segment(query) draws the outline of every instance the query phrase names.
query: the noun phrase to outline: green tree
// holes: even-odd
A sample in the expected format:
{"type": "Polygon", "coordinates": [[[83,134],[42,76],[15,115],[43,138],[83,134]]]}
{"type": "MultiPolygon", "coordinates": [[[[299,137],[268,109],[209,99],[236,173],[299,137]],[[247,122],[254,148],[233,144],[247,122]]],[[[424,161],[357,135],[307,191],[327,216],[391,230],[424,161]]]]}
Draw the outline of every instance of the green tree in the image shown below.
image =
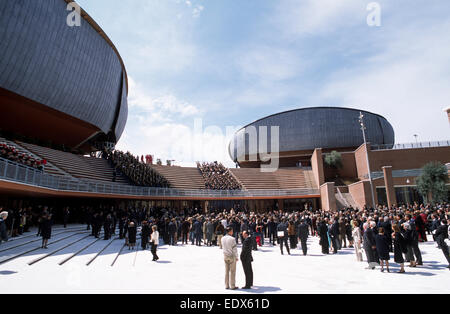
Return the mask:
{"type": "Polygon", "coordinates": [[[336,151],[332,151],[332,152],[326,155],[324,160],[326,165],[331,168],[336,169],[342,168],[342,157],[340,153],[336,151]]]}
{"type": "Polygon", "coordinates": [[[422,169],[422,173],[416,180],[417,187],[420,194],[429,202],[438,202],[447,201],[448,197],[448,189],[446,185],[448,181],[448,171],[446,166],[441,163],[437,162],[430,162],[425,165],[422,169]]]}

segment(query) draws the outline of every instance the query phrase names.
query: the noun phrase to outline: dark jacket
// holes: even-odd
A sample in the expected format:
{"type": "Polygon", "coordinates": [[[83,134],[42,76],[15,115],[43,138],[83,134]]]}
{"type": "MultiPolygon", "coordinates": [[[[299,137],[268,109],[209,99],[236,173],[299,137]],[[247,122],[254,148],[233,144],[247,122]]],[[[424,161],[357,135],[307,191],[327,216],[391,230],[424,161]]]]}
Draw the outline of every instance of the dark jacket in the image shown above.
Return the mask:
{"type": "Polygon", "coordinates": [[[340,227],[338,222],[334,222],[331,228],[330,232],[330,236],[337,237],[339,237],[340,231],[340,227]]]}
{"type": "Polygon", "coordinates": [[[52,223],[51,219],[43,219],[43,221],[41,223],[41,234],[42,238],[46,239],[50,239],[51,238],[52,228],[52,223]]]}
{"type": "Polygon", "coordinates": [[[308,228],[309,226],[305,223],[301,223],[298,227],[298,231],[299,237],[300,239],[305,240],[307,239],[309,234],[309,230],[308,228]]]}
{"type": "Polygon", "coordinates": [[[169,234],[175,234],[177,230],[176,224],[174,222],[170,222],[168,226],[168,230],[169,234]]]}
{"type": "Polygon", "coordinates": [[[364,232],[363,239],[363,245],[365,250],[372,250],[372,247],[377,245],[376,244],[375,235],[372,229],[370,228],[369,228],[364,232]]]}
{"type": "Polygon", "coordinates": [[[190,223],[187,221],[183,221],[181,225],[181,232],[184,233],[188,233],[190,228],[190,223]]]}
{"type": "Polygon", "coordinates": [[[444,241],[444,240],[448,238],[448,225],[440,225],[439,228],[438,226],[434,235],[435,237],[435,241],[441,246],[444,241]]]}
{"type": "Polygon", "coordinates": [[[252,254],[252,241],[251,237],[246,237],[248,238],[244,240],[240,257],[241,261],[245,263],[246,262],[251,262],[253,261],[252,254]]]}
{"type": "Polygon", "coordinates": [[[403,254],[407,254],[407,249],[404,237],[403,236],[400,232],[395,232],[395,237],[393,241],[394,259],[395,263],[404,263],[404,261],[403,254]]]}
{"type": "Polygon", "coordinates": [[[375,238],[376,242],[376,246],[378,255],[381,260],[388,260],[390,259],[389,250],[390,243],[388,237],[385,235],[377,234],[375,238]]]}
{"type": "Polygon", "coordinates": [[[195,234],[198,235],[202,235],[202,223],[200,221],[196,221],[193,225],[193,229],[195,234]]]}
{"type": "Polygon", "coordinates": [[[143,227],[142,225],[141,236],[141,242],[145,244],[149,242],[149,238],[151,233],[151,229],[149,225],[144,225],[143,227]]]}
{"type": "Polygon", "coordinates": [[[285,223],[281,222],[277,227],[277,231],[283,231],[284,233],[284,237],[288,236],[288,227],[287,223],[285,223]]]}
{"type": "Polygon", "coordinates": [[[7,229],[6,224],[2,218],[0,218],[0,242],[3,241],[8,241],[7,229]]]}
{"type": "Polygon", "coordinates": [[[131,227],[130,225],[128,228],[128,242],[132,244],[136,243],[136,237],[137,231],[136,226],[131,227]]]}

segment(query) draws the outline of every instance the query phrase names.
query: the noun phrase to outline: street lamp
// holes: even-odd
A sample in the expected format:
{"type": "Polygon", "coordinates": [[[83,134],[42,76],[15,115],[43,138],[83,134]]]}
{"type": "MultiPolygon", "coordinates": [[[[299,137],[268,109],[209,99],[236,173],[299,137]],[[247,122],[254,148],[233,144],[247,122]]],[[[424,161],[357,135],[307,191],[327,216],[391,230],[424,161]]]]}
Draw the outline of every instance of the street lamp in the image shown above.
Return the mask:
{"type": "Polygon", "coordinates": [[[418,135],[416,134],[412,135],[415,137],[416,141],[416,145],[418,146],[418,135]]]}
{"type": "Polygon", "coordinates": [[[375,208],[375,200],[374,196],[373,185],[370,167],[369,158],[367,147],[366,134],[365,132],[366,128],[364,122],[364,116],[361,111],[359,117],[359,121],[361,128],[363,134],[364,144],[366,144],[366,157],[368,173],[369,180],[371,191],[372,203],[374,210],[375,208]]]}

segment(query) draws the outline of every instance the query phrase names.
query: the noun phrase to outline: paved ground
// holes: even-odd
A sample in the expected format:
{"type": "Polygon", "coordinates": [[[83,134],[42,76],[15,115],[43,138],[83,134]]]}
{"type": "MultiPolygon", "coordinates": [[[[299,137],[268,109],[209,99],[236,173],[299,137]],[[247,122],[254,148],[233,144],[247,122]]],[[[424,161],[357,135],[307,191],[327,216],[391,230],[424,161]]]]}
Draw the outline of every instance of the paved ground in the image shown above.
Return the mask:
{"type": "MultiPolygon", "coordinates": [[[[196,294],[221,293],[229,293],[224,287],[224,268],[221,250],[217,247],[178,246],[174,247],[162,246],[159,251],[160,261],[156,263],[151,261],[153,255],[148,251],[130,251],[126,248],[118,255],[123,245],[123,240],[108,241],[100,240],[96,242],[82,226],[72,226],[66,231],[60,226],[55,226],[48,250],[40,249],[40,238],[35,237],[35,232],[25,234],[23,237],[0,245],[0,293],[192,293],[196,294]],[[89,244],[93,244],[62,265],[58,265],[78,251],[84,248],[89,244]],[[107,247],[89,266],[85,265],[105,247],[107,247]],[[35,250],[16,258],[16,256],[31,250],[35,250]],[[54,255],[45,256],[59,249],[54,255]],[[9,258],[15,259],[5,262],[9,258]]],[[[378,270],[366,270],[367,263],[357,262],[353,249],[344,249],[337,255],[322,255],[317,238],[313,238],[308,241],[310,248],[307,256],[303,256],[300,250],[294,250],[291,255],[281,255],[278,247],[273,247],[267,244],[254,253],[254,261],[255,287],[251,293],[450,293],[450,272],[441,251],[437,249],[434,242],[420,244],[425,266],[414,268],[407,268],[406,274],[382,273],[378,270]]],[[[238,286],[243,286],[245,282],[242,266],[238,263],[237,280],[238,286]]],[[[398,265],[393,264],[392,271],[398,270],[398,265]]],[[[236,293],[250,293],[237,289],[236,293]]]]}

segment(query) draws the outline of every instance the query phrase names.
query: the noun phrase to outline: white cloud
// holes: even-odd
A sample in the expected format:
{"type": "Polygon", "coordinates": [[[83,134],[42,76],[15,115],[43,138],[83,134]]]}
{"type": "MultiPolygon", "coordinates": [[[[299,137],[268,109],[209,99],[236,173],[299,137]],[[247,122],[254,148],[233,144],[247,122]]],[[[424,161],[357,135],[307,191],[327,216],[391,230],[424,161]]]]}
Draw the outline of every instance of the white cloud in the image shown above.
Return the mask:
{"type": "Polygon", "coordinates": [[[341,70],[331,75],[328,82],[318,94],[316,101],[324,103],[331,102],[373,111],[384,115],[392,124],[396,133],[396,142],[402,143],[415,141],[413,134],[418,134],[421,141],[448,139],[449,130],[448,119],[441,109],[450,101],[450,61],[448,57],[450,53],[450,39],[442,34],[442,30],[450,28],[450,21],[442,23],[437,23],[426,28],[420,27],[415,28],[409,27],[383,37],[383,52],[362,61],[360,65],[349,70],[341,70]]]}
{"type": "Polygon", "coordinates": [[[299,54],[287,49],[283,49],[279,47],[272,47],[261,45],[256,45],[246,48],[241,48],[239,55],[236,55],[237,64],[243,74],[264,81],[282,81],[299,75],[302,69],[302,67],[299,54]]]}
{"type": "Polygon", "coordinates": [[[288,37],[309,34],[318,34],[331,32],[341,28],[351,26],[358,23],[362,24],[366,22],[367,11],[366,10],[367,2],[359,0],[286,0],[279,2],[273,20],[279,31],[284,35],[288,37]]]}
{"type": "Polygon", "coordinates": [[[185,166],[195,166],[195,161],[221,161],[228,165],[233,165],[228,155],[227,146],[231,137],[230,134],[226,134],[226,130],[219,127],[203,125],[202,111],[192,104],[185,101],[181,101],[175,96],[169,93],[155,97],[132,78],[129,78],[129,98],[130,114],[124,134],[117,148],[125,151],[129,151],[136,155],[152,154],[157,158],[161,158],[164,164],[166,160],[176,160],[175,164],[185,166]]]}

